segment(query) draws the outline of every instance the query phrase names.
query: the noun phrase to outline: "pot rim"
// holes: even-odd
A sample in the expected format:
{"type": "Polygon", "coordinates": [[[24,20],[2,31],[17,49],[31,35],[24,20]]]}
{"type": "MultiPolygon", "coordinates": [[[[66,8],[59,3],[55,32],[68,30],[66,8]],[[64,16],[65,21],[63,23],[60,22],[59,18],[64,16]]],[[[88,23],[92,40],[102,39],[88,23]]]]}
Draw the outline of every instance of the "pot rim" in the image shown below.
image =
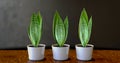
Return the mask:
{"type": "MultiPolygon", "coordinates": [[[[30,48],[40,48],[38,47],[34,47],[32,44],[28,44],[27,47],[33,46],[33,47],[30,48]]],[[[47,45],[43,44],[39,44],[39,46],[45,47],[47,45]]]]}
{"type": "MultiPolygon", "coordinates": [[[[77,46],[82,44],[76,44],[75,47],[87,48],[88,48],[90,47],[85,47],[79,46],[77,46]]],[[[94,45],[92,44],[87,44],[87,46],[94,47],[94,45]]]]}
{"type": "MultiPolygon", "coordinates": [[[[52,46],[50,47],[54,47],[59,44],[52,44],[52,46]]],[[[70,47],[70,45],[68,44],[63,44],[67,47],[70,47]]],[[[66,48],[64,47],[55,47],[58,48],[66,48]]]]}

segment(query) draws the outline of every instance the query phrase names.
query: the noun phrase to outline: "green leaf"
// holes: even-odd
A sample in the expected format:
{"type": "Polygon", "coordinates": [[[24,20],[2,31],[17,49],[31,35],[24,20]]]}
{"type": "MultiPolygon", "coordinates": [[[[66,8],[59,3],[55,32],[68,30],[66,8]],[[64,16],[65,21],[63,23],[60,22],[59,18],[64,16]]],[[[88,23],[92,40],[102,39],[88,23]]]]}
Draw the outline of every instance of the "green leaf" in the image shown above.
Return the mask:
{"type": "Polygon", "coordinates": [[[85,20],[88,24],[88,16],[86,11],[84,7],[81,14],[81,18],[85,18],[85,20]]]}
{"type": "Polygon", "coordinates": [[[58,15],[58,19],[60,20],[56,21],[55,30],[55,36],[57,41],[60,47],[61,45],[62,47],[63,40],[64,42],[65,34],[65,30],[64,25],[62,20],[58,15]]]}
{"type": "Polygon", "coordinates": [[[86,18],[81,18],[80,21],[80,26],[79,24],[80,30],[80,38],[81,42],[84,47],[86,46],[86,42],[88,38],[88,28],[87,23],[85,19],[86,18]]]}
{"type": "Polygon", "coordinates": [[[68,31],[68,26],[69,28],[68,21],[68,17],[67,15],[64,21],[65,33],[65,38],[63,44],[64,44],[67,39],[68,31]]]}
{"type": "Polygon", "coordinates": [[[56,25],[55,32],[56,39],[60,47],[61,46],[62,46],[63,41],[64,43],[65,34],[65,30],[64,25],[60,24],[58,25],[56,25]]]}
{"type": "Polygon", "coordinates": [[[37,27],[38,25],[37,30],[38,34],[36,33],[38,37],[37,40],[38,38],[37,42],[37,46],[38,46],[42,35],[42,17],[40,13],[40,11],[37,15],[38,23],[37,27]]]}
{"type": "Polygon", "coordinates": [[[88,23],[88,18],[87,13],[84,7],[83,9],[80,16],[79,23],[78,32],[81,43],[83,47],[86,47],[90,39],[91,32],[92,28],[92,16],[89,21],[88,23]]]}
{"type": "Polygon", "coordinates": [[[31,20],[30,25],[28,29],[28,34],[30,39],[33,46],[37,47],[39,44],[41,38],[42,30],[42,18],[40,14],[40,12],[37,14],[33,13],[32,17],[31,15],[31,20]]]}
{"type": "Polygon", "coordinates": [[[88,31],[89,35],[88,37],[89,39],[88,40],[89,42],[91,34],[92,28],[92,17],[91,15],[88,25],[88,31]]]}
{"type": "Polygon", "coordinates": [[[36,16],[34,12],[33,15],[31,17],[30,27],[28,28],[30,28],[29,31],[30,36],[29,34],[30,38],[30,39],[33,45],[35,46],[36,45],[35,41],[36,42],[34,37],[33,37],[35,33],[34,33],[32,29],[34,28],[31,28],[35,25],[33,24],[36,18],[36,16]]]}
{"type": "Polygon", "coordinates": [[[53,27],[52,32],[53,30],[53,36],[55,40],[55,30],[54,32],[55,29],[56,21],[58,21],[57,17],[58,19],[58,12],[56,11],[54,15],[53,22],[53,27]]]}
{"type": "Polygon", "coordinates": [[[56,40],[59,46],[62,47],[64,44],[66,40],[68,32],[68,17],[65,18],[64,23],[58,12],[56,11],[54,15],[53,24],[53,36],[56,40]]]}

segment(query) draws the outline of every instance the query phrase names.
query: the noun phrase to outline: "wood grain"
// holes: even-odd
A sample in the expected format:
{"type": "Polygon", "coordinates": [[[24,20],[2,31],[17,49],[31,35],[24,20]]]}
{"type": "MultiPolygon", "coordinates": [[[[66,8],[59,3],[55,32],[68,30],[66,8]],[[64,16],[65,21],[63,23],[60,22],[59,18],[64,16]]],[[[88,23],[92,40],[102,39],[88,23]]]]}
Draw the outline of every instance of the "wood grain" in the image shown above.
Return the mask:
{"type": "Polygon", "coordinates": [[[35,61],[37,62],[28,60],[28,57],[27,50],[0,50],[0,63],[120,63],[120,50],[94,50],[93,55],[93,59],[90,61],[81,61],[76,59],[76,53],[74,49],[72,49],[68,52],[70,52],[69,55],[69,59],[65,61],[59,61],[53,60],[52,51],[51,49],[46,49],[45,52],[45,59],[41,61],[35,61]]]}

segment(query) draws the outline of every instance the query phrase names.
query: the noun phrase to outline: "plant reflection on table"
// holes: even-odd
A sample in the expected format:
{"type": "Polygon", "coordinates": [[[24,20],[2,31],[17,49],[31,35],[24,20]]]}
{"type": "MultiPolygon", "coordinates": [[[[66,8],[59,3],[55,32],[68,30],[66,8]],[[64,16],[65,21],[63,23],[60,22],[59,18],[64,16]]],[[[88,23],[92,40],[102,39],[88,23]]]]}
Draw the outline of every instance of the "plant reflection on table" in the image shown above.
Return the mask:
{"type": "MultiPolygon", "coordinates": [[[[47,63],[45,62],[43,61],[45,60],[41,61],[33,61],[29,60],[27,63],[47,63]]],[[[50,63],[51,63],[51,62],[50,61],[50,63]]]]}
{"type": "Polygon", "coordinates": [[[69,61],[54,61],[54,63],[72,63],[69,61]]]}
{"type": "Polygon", "coordinates": [[[45,62],[47,61],[30,61],[30,60],[26,63],[91,63],[93,62],[81,61],[77,60],[79,61],[73,61],[73,62],[68,60],[64,61],[59,61],[53,60],[53,62],[51,61],[45,62]]]}

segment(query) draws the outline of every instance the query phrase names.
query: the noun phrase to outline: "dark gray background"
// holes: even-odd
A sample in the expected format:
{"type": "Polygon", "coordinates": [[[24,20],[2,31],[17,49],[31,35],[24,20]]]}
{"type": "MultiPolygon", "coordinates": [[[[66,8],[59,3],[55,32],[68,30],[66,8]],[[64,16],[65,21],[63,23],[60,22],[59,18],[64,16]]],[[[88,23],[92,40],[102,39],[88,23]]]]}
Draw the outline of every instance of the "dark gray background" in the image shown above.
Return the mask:
{"type": "Polygon", "coordinates": [[[27,30],[30,20],[30,16],[31,16],[33,12],[37,12],[40,10],[41,13],[43,17],[43,32],[41,40],[41,43],[43,43],[47,45],[47,47],[48,47],[52,46],[50,45],[56,42],[53,40],[52,29],[53,16],[55,11],[58,10],[63,19],[65,16],[68,16],[69,18],[69,34],[66,43],[68,43],[72,46],[70,47],[74,47],[74,45],[80,43],[77,30],[78,28],[79,16],[81,12],[82,8],[86,8],[87,11],[90,17],[91,14],[93,17],[93,27],[92,34],[91,38],[90,43],[95,45],[95,48],[99,48],[116,49],[120,49],[120,10],[120,5],[119,0],[0,0],[0,49],[11,49],[22,48],[26,48],[26,45],[30,43],[30,41],[27,34],[27,30]]]}

